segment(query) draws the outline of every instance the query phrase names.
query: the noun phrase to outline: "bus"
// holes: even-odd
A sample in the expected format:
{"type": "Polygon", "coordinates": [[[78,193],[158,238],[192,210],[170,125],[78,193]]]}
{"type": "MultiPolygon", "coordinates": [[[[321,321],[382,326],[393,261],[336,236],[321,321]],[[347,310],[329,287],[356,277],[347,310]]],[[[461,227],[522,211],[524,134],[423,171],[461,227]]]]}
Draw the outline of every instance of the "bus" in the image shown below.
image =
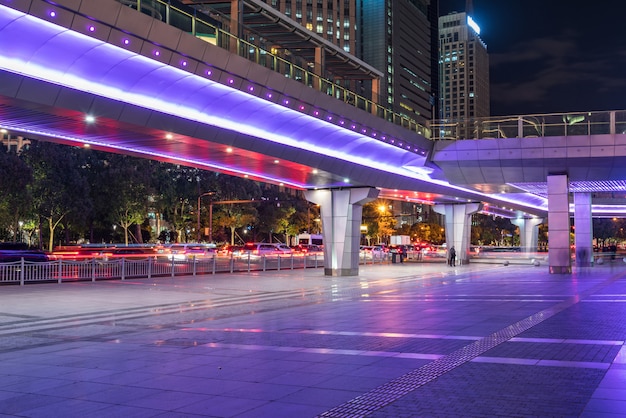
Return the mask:
{"type": "Polygon", "coordinates": [[[312,245],[323,246],[323,238],[322,234],[312,234],[304,233],[302,234],[298,234],[297,237],[297,245],[312,245]]]}

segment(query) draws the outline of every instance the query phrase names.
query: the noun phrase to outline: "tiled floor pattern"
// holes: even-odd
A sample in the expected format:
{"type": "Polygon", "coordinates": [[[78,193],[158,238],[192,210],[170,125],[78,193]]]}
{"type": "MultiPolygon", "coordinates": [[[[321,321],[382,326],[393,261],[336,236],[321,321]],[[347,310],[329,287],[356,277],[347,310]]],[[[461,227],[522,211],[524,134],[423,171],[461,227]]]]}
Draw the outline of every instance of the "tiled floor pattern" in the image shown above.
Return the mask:
{"type": "Polygon", "coordinates": [[[606,266],[577,271],[572,276],[548,275],[545,268],[483,265],[448,268],[443,265],[408,264],[397,266],[367,266],[357,278],[332,278],[323,276],[320,270],[106,282],[0,287],[0,416],[35,417],[154,417],[287,417],[342,416],[417,417],[565,416],[608,417],[626,416],[626,279],[626,266],[606,266]]]}
{"type": "MultiPolygon", "coordinates": [[[[603,282],[552,307],[543,310],[506,327],[473,343],[453,352],[387,383],[367,393],[334,408],[322,414],[322,417],[366,416],[388,405],[420,387],[440,377],[458,367],[470,361],[516,336],[576,304],[581,298],[585,298],[616,280],[616,278],[612,277],[603,282]]],[[[616,349],[611,360],[617,353],[616,349]]]]}

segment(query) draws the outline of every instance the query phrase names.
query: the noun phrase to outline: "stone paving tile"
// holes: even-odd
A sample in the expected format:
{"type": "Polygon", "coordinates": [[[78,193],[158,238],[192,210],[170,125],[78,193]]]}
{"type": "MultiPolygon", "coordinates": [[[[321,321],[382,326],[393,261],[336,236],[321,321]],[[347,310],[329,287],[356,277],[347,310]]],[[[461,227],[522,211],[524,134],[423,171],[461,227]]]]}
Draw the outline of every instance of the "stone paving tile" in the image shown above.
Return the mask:
{"type": "Polygon", "coordinates": [[[626,303],[610,303],[582,301],[538,325],[522,333],[518,337],[530,338],[534,337],[572,339],[607,340],[624,340],[626,336],[626,303]]]}
{"type": "Polygon", "coordinates": [[[88,417],[138,416],[314,417],[395,381],[409,389],[404,398],[387,397],[374,416],[402,417],[571,416],[614,413],[625,400],[623,390],[626,374],[616,358],[626,337],[625,269],[608,268],[574,272],[571,276],[549,275],[546,270],[529,267],[466,266],[447,270],[434,265],[362,267],[359,277],[324,277],[319,270],[273,272],[186,278],[7,287],[0,294],[0,306],[12,315],[0,318],[0,350],[4,356],[0,372],[0,414],[43,415],[46,409],[69,417],[71,404],[88,417]],[[488,342],[493,333],[508,336],[491,350],[477,351],[484,361],[471,362],[471,355],[443,371],[431,370],[437,356],[451,356],[469,347],[494,347],[488,342]],[[402,378],[422,369],[432,371],[419,388],[412,390],[417,380],[402,378]],[[506,361],[518,359],[541,360],[525,365],[506,361]],[[536,340],[505,341],[510,336],[540,339],[536,340]],[[56,388],[66,388],[64,396],[53,396],[56,388]],[[530,322],[532,326],[526,331],[518,324],[530,322]],[[3,350],[2,339],[12,340],[3,350]]]}
{"type": "Polygon", "coordinates": [[[211,332],[186,333],[184,338],[167,339],[164,343],[185,346],[189,346],[212,343],[269,345],[277,347],[290,346],[305,348],[321,347],[331,349],[341,349],[349,346],[352,350],[442,354],[449,353],[467,344],[467,340],[453,340],[406,338],[396,338],[357,336],[320,335],[300,334],[292,334],[265,332],[244,333],[238,332],[231,332],[209,331],[211,332]]]}

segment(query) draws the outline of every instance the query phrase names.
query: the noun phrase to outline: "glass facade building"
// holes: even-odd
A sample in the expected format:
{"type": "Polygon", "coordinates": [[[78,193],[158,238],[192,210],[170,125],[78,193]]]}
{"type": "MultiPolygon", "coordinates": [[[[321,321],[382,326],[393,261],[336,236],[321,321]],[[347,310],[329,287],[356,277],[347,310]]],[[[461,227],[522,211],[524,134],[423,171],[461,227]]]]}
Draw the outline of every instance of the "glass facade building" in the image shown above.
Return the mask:
{"type": "MultiPolygon", "coordinates": [[[[439,18],[439,54],[440,91],[439,98],[440,111],[439,118],[457,121],[490,116],[489,69],[489,59],[486,45],[480,37],[480,29],[468,13],[453,13],[439,18]]],[[[470,131],[465,135],[471,135],[470,131]]]]}

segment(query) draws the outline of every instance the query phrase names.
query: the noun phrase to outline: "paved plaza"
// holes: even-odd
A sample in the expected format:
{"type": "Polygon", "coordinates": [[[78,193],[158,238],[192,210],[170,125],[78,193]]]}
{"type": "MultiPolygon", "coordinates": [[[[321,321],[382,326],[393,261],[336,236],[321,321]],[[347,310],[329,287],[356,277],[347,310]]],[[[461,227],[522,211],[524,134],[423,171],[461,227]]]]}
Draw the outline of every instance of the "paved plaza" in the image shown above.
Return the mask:
{"type": "Polygon", "coordinates": [[[361,266],[359,277],[326,277],[321,269],[130,280],[0,286],[0,417],[375,417],[626,417],[626,264],[621,261],[577,270],[572,275],[549,275],[547,266],[486,264],[449,267],[441,263],[413,263],[361,266]]]}

